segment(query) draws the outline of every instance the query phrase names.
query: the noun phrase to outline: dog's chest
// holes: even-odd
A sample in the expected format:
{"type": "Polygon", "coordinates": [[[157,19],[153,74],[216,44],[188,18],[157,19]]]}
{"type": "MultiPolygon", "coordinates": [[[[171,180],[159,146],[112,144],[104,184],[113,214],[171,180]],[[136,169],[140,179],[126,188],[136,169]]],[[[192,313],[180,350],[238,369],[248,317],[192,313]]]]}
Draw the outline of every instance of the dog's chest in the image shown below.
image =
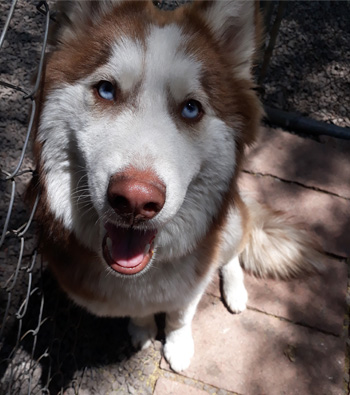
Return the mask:
{"type": "Polygon", "coordinates": [[[212,269],[204,276],[198,276],[198,271],[196,267],[199,261],[192,256],[188,256],[184,258],[165,263],[159,262],[155,262],[152,266],[146,273],[135,278],[118,277],[112,274],[108,274],[104,271],[96,277],[85,284],[95,293],[96,299],[92,300],[88,300],[72,293],[70,295],[73,300],[78,304],[84,307],[93,314],[100,316],[109,316],[113,317],[130,316],[138,317],[163,312],[167,312],[180,309],[185,306],[201,293],[207,285],[211,277],[212,269]]]}

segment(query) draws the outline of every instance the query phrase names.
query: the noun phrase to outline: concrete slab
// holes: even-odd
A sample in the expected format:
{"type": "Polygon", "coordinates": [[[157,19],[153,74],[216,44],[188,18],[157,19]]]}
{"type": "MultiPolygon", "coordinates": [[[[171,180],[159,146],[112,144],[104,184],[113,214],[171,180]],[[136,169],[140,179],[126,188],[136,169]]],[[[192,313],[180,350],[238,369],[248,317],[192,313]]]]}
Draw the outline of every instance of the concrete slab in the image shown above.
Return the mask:
{"type": "Polygon", "coordinates": [[[303,222],[321,244],[325,251],[341,256],[348,257],[350,254],[350,203],[348,200],[289,183],[283,182],[273,178],[265,176],[256,176],[249,174],[243,173],[239,180],[239,185],[242,191],[247,192],[259,201],[267,204],[275,209],[281,210],[296,218],[297,222],[303,222]]]}
{"type": "Polygon", "coordinates": [[[160,377],[157,381],[153,395],[207,395],[208,393],[202,390],[177,381],[174,381],[168,378],[160,377]]]}
{"type": "MultiPolygon", "coordinates": [[[[194,320],[193,328],[196,352],[190,367],[183,375],[223,389],[241,394],[261,394],[276,395],[284,394],[323,395],[343,395],[344,340],[339,337],[328,335],[257,312],[248,310],[239,315],[231,315],[217,298],[205,294],[194,320]]],[[[162,360],[162,367],[166,369],[168,365],[162,360]]]]}
{"type": "MultiPolygon", "coordinates": [[[[347,265],[341,261],[330,259],[326,263],[327,267],[325,272],[321,275],[315,275],[302,279],[288,281],[284,281],[257,279],[247,274],[245,276],[245,284],[249,295],[248,306],[278,317],[282,317],[296,323],[301,323],[305,325],[338,335],[342,334],[343,328],[344,316],[346,312],[346,306],[345,301],[347,285],[347,265]]],[[[218,274],[215,279],[209,287],[207,293],[220,297],[219,276],[218,274]]]]}
{"type": "Polygon", "coordinates": [[[280,129],[262,128],[261,133],[256,145],[249,150],[243,169],[258,173],[272,174],[280,178],[299,182],[305,185],[322,189],[344,197],[350,198],[350,177],[349,154],[348,152],[334,148],[331,144],[320,143],[310,139],[300,137],[284,131],[280,129]]]}

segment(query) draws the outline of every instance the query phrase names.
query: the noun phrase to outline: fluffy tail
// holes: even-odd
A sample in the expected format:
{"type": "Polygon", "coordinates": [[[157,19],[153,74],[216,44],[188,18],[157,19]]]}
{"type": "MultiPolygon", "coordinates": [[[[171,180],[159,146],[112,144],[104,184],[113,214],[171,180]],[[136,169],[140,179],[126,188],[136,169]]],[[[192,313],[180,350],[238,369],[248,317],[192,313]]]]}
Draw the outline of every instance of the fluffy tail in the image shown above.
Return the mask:
{"type": "Polygon", "coordinates": [[[303,275],[315,272],[322,272],[324,268],[324,256],[320,247],[312,239],[308,233],[302,227],[293,224],[283,213],[273,210],[268,207],[252,201],[245,201],[249,211],[250,222],[248,231],[249,233],[244,249],[240,255],[241,264],[245,270],[260,277],[270,278],[287,279],[299,277],[303,275]]]}

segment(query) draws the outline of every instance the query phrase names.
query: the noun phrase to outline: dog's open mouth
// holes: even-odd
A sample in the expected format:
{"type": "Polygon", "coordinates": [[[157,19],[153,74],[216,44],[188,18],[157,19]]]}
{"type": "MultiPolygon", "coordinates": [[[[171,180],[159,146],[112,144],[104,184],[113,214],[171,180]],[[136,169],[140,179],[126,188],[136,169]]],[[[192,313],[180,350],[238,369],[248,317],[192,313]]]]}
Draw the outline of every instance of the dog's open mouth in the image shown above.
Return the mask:
{"type": "Polygon", "coordinates": [[[153,254],[154,241],[157,231],[153,229],[151,230],[141,230],[133,228],[134,227],[124,228],[118,227],[108,222],[105,226],[107,232],[103,240],[102,245],[103,255],[105,260],[112,269],[120,273],[129,275],[139,273],[147,266],[151,259],[153,254]]]}

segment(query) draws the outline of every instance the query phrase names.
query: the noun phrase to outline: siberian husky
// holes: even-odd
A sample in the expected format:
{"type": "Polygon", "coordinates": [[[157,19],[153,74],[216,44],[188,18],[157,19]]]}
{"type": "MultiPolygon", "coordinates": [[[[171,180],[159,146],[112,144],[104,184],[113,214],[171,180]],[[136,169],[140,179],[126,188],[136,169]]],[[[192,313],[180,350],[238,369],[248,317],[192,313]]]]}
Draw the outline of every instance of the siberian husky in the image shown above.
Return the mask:
{"type": "Polygon", "coordinates": [[[254,1],[195,1],[170,12],[159,10],[152,2],[102,1],[61,2],[64,17],[58,30],[56,46],[47,61],[41,89],[34,144],[38,178],[33,179],[29,190],[41,193],[37,218],[42,227],[41,244],[43,253],[62,287],[75,302],[98,316],[130,316],[129,330],[134,346],[146,348],[156,336],[155,313],[164,312],[166,316],[164,355],[173,370],[180,371],[188,367],[194,351],[191,324],[198,303],[213,275],[220,267],[223,281],[223,296],[230,311],[237,313],[245,310],[248,296],[243,281],[243,268],[261,277],[289,278],[316,268],[321,255],[303,231],[288,224],[282,215],[252,201],[242,198],[237,187],[237,179],[246,146],[254,143],[263,111],[255,92],[252,71],[253,60],[259,38],[259,17],[254,1]]]}

